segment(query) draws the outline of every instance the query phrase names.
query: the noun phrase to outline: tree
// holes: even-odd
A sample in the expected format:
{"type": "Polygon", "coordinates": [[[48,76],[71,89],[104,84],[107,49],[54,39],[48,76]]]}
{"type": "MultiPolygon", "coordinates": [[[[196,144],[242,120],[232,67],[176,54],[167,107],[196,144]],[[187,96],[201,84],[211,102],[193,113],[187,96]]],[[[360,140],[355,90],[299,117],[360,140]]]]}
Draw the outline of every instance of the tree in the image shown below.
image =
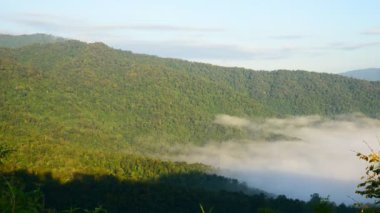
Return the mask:
{"type": "Polygon", "coordinates": [[[375,152],[371,147],[369,147],[371,152],[368,154],[357,153],[357,156],[361,159],[367,162],[366,172],[364,176],[362,176],[363,183],[358,184],[358,190],[355,192],[367,198],[375,198],[376,200],[376,204],[380,204],[380,157],[379,152],[375,152]]]}
{"type": "Polygon", "coordinates": [[[0,144],[0,165],[2,165],[5,158],[9,153],[13,151],[13,150],[8,147],[4,145],[0,144]]]}
{"type": "Polygon", "coordinates": [[[330,202],[329,197],[323,198],[325,197],[319,197],[321,196],[317,193],[315,193],[310,196],[311,197],[308,203],[308,204],[315,213],[330,213],[335,212],[336,208],[335,203],[330,202]]]}

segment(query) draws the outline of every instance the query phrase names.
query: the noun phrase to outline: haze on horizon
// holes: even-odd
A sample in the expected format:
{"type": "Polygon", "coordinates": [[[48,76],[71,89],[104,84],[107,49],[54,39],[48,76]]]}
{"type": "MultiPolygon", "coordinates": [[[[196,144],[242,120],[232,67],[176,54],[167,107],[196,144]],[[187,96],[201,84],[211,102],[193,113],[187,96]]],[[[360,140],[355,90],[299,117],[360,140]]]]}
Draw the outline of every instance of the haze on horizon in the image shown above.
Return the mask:
{"type": "Polygon", "coordinates": [[[209,63],[227,66],[236,66],[262,70],[287,69],[300,69],[321,72],[339,73],[350,70],[380,66],[380,14],[378,10],[380,2],[367,0],[363,1],[348,0],[326,1],[303,1],[299,0],[289,1],[272,0],[264,1],[253,0],[225,1],[193,1],[181,2],[169,0],[159,1],[119,1],[115,0],[105,1],[46,1],[42,0],[32,1],[20,1],[2,0],[0,11],[0,33],[9,34],[21,34],[44,33],[91,42],[101,41],[113,47],[136,52],[209,63]]]}

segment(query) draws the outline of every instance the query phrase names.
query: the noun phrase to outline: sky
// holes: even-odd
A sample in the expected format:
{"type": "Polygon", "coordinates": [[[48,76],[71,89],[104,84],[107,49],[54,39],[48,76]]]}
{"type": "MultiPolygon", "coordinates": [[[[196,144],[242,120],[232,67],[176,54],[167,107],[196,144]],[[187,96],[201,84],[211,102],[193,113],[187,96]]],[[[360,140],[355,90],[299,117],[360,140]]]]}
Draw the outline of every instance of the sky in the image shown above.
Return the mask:
{"type": "Polygon", "coordinates": [[[380,1],[376,0],[264,0],[194,0],[190,1],[166,0],[157,1],[149,0],[130,1],[112,0],[85,0],[77,1],[71,0],[59,1],[37,0],[0,0],[0,34],[20,34],[43,33],[90,42],[101,41],[114,48],[155,55],[163,57],[178,58],[227,66],[245,67],[257,70],[296,69],[320,72],[337,73],[357,69],[380,67],[380,1]]]}

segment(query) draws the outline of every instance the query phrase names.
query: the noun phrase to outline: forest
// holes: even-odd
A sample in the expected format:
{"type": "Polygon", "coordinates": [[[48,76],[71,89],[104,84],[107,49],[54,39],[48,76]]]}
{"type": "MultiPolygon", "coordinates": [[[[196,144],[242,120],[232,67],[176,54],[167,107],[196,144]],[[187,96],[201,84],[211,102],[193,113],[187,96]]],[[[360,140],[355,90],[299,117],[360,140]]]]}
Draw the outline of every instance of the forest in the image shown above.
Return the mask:
{"type": "Polygon", "coordinates": [[[270,72],[231,67],[223,67],[174,59],[162,58],[114,49],[102,43],[88,43],[38,34],[30,37],[0,36],[0,134],[1,180],[0,208],[8,212],[90,212],[201,212],[262,212],[358,212],[358,208],[332,203],[329,199],[315,194],[307,201],[294,200],[250,187],[234,179],[216,175],[217,168],[197,163],[174,162],[161,158],[171,147],[180,145],[185,150],[187,144],[202,146],[211,141],[228,140],[232,138],[242,138],[249,133],[242,129],[218,125],[214,121],[217,115],[226,114],[259,120],[271,117],[283,117],[299,115],[319,115],[331,118],[346,113],[359,113],[374,118],[380,118],[380,82],[372,82],[335,75],[300,71],[281,70],[270,72]]]}
{"type": "MultiPolygon", "coordinates": [[[[184,163],[175,163],[139,157],[125,156],[117,165],[113,165],[112,170],[119,170],[120,174],[88,173],[73,172],[71,177],[64,179],[55,176],[53,172],[39,172],[27,170],[16,170],[9,172],[2,172],[0,175],[2,179],[0,186],[1,191],[0,198],[0,209],[4,212],[199,212],[203,211],[228,212],[309,212],[359,212],[358,207],[350,206],[343,204],[338,205],[317,194],[313,194],[308,202],[290,199],[283,195],[277,196],[255,189],[250,188],[234,179],[227,178],[210,173],[210,168],[204,165],[191,165],[184,163]]],[[[7,157],[4,153],[9,151],[7,147],[2,146],[0,148],[2,164],[7,157]]],[[[10,150],[12,153],[18,150],[10,150]]]]}

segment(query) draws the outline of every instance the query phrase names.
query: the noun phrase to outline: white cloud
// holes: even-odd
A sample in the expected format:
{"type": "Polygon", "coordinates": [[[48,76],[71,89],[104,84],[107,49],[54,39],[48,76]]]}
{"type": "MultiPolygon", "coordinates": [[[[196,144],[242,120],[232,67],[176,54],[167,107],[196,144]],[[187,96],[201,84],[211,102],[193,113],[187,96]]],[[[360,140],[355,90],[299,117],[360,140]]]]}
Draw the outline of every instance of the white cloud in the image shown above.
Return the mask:
{"type": "Polygon", "coordinates": [[[246,119],[233,116],[223,114],[221,115],[217,115],[215,120],[214,122],[221,125],[237,127],[246,127],[250,125],[251,123],[250,121],[246,119]]]}
{"type": "Polygon", "coordinates": [[[203,59],[252,59],[256,57],[257,53],[253,51],[247,50],[236,45],[230,44],[211,44],[207,42],[187,41],[179,41],[175,40],[165,41],[154,41],[124,40],[122,41],[114,41],[112,45],[119,47],[126,50],[131,50],[135,52],[156,55],[164,57],[180,58],[189,60],[202,58],[203,59]]]}
{"type": "Polygon", "coordinates": [[[207,27],[203,28],[199,27],[181,26],[172,25],[158,24],[133,24],[131,25],[104,25],[94,26],[93,29],[96,30],[131,30],[152,31],[165,31],[192,32],[205,32],[209,33],[212,32],[221,32],[224,30],[220,28],[215,28],[207,27]]]}
{"type": "Polygon", "coordinates": [[[87,23],[87,22],[83,20],[70,18],[56,15],[39,13],[24,13],[10,16],[4,16],[2,17],[10,22],[14,22],[16,23],[34,27],[38,30],[41,29],[64,30],[77,30],[85,32],[108,31],[155,31],[180,32],[187,32],[191,33],[198,32],[210,33],[215,32],[223,32],[225,29],[214,27],[203,27],[181,26],[166,24],[155,23],[149,24],[101,24],[103,25],[87,23]]]}
{"type": "Polygon", "coordinates": [[[339,42],[330,44],[329,48],[334,49],[342,50],[347,51],[351,51],[366,48],[380,45],[380,42],[376,41],[378,42],[371,42],[353,43],[345,43],[339,42]]]}
{"type": "Polygon", "coordinates": [[[269,38],[273,39],[282,40],[295,40],[304,39],[308,37],[309,37],[309,36],[298,34],[300,35],[296,34],[291,34],[287,35],[280,35],[270,36],[269,38]]]}
{"type": "Polygon", "coordinates": [[[374,28],[366,30],[367,31],[362,32],[362,34],[371,35],[380,35],[380,27],[376,28],[374,28]]]}
{"type": "Polygon", "coordinates": [[[189,162],[200,162],[220,168],[222,174],[231,176],[245,181],[255,187],[261,188],[273,193],[285,194],[295,198],[307,199],[311,193],[316,192],[326,195],[330,194],[333,200],[339,202],[351,202],[347,195],[361,199],[354,192],[364,172],[365,164],[357,158],[354,151],[368,153],[370,149],[363,143],[363,139],[375,149],[380,149],[377,138],[380,131],[380,120],[373,119],[358,115],[346,115],[331,119],[323,118],[319,116],[293,117],[281,119],[275,118],[258,121],[226,115],[217,115],[215,122],[219,124],[246,129],[251,137],[245,139],[210,143],[202,147],[191,147],[188,151],[173,157],[178,160],[185,160],[189,162]],[[288,137],[279,137],[270,140],[266,137],[256,137],[259,135],[270,136],[270,134],[282,135],[288,137]]]}

